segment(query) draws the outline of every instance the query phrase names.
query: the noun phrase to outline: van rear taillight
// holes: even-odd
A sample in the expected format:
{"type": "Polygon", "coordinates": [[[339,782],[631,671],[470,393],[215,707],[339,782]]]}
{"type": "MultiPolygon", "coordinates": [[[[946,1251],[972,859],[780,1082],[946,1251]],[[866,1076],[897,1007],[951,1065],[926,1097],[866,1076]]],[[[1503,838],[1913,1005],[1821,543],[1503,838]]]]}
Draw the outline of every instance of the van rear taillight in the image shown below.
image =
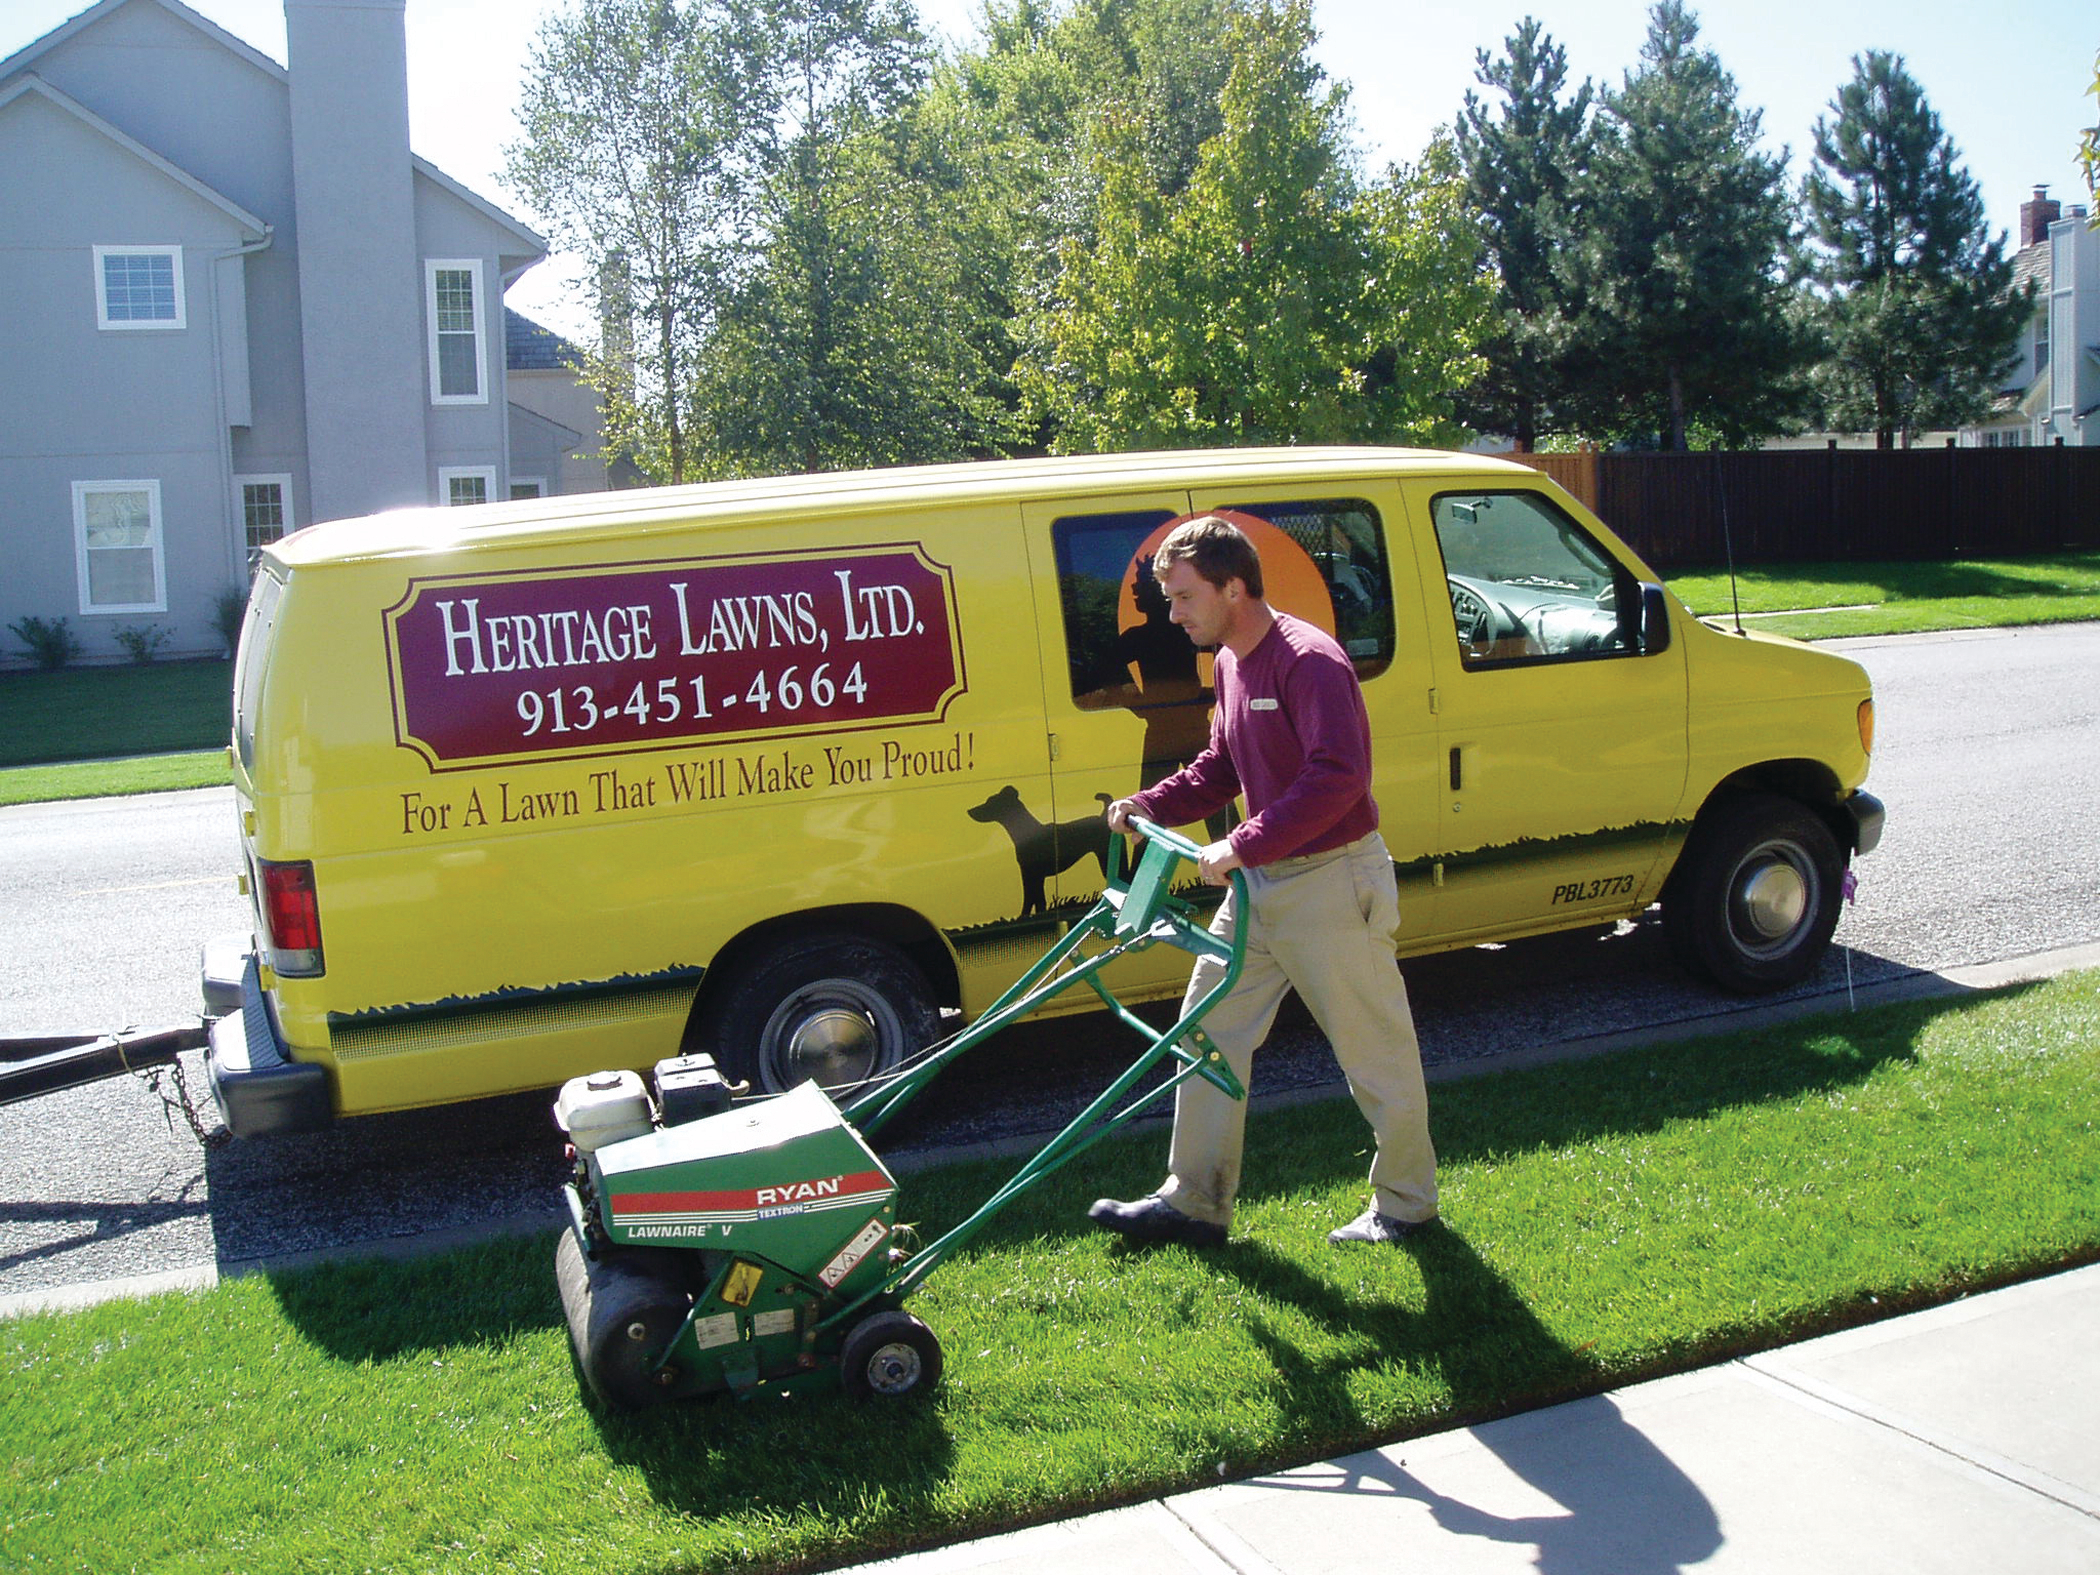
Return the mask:
{"type": "Polygon", "coordinates": [[[262,917],[268,941],[269,965],[278,975],[290,977],[318,976],[324,971],[320,923],[313,865],[310,861],[276,863],[259,860],[262,917]]]}

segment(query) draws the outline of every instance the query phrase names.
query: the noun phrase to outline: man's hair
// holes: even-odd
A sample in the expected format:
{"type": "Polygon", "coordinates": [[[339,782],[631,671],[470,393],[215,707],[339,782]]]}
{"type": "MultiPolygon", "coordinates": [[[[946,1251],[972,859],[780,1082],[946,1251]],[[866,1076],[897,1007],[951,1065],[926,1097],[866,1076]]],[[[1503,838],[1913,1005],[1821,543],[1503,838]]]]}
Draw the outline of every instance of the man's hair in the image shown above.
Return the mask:
{"type": "Polygon", "coordinates": [[[1259,552],[1249,538],[1231,522],[1217,515],[1206,515],[1186,521],[1173,529],[1156,550],[1153,561],[1155,573],[1163,577],[1173,563],[1188,561],[1202,579],[1221,589],[1233,578],[1241,579],[1248,595],[1259,599],[1265,594],[1259,552]]]}

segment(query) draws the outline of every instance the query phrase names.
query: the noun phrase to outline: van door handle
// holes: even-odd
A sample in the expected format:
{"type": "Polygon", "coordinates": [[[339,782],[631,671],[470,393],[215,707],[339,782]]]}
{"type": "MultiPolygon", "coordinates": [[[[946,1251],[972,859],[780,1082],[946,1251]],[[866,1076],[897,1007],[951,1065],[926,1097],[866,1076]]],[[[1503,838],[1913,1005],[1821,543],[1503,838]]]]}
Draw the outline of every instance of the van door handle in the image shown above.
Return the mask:
{"type": "Polygon", "coordinates": [[[1451,791],[1456,792],[1462,790],[1462,748],[1454,745],[1449,752],[1449,786],[1451,791]]]}

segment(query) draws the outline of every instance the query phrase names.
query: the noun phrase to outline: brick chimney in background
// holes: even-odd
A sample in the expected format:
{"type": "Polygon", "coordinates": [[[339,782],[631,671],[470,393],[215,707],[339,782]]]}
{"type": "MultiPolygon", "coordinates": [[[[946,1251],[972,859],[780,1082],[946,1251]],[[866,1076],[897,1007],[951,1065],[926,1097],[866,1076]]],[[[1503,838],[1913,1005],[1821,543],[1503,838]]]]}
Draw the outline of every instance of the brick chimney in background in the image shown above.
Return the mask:
{"type": "Polygon", "coordinates": [[[2061,217],[2061,203],[2048,197],[2046,185],[2036,185],[2032,200],[2022,205],[2020,212],[2021,248],[2036,245],[2046,240],[2049,226],[2061,217]]]}

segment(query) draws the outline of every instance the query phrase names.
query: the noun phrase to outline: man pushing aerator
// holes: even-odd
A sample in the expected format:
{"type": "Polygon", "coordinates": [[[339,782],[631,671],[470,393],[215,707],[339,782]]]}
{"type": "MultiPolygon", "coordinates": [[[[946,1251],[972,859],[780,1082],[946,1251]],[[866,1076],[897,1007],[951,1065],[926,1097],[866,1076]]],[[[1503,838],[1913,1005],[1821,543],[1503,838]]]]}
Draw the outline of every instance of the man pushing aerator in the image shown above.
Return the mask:
{"type": "MultiPolygon", "coordinates": [[[[1244,792],[1249,818],[1200,852],[1198,875],[1209,884],[1226,885],[1232,869],[1244,871],[1248,914],[1229,892],[1211,927],[1221,938],[1248,924],[1243,967],[1235,988],[1212,1009],[1204,1028],[1244,1087],[1286,991],[1294,986],[1326,1036],[1376,1139],[1370,1207],[1328,1236],[1333,1243],[1398,1244],[1437,1220],[1436,1180],[1418,1041],[1394,950],[1400,919],[1394,867],[1377,827],[1367,711],[1352,664],[1335,640],[1317,627],[1267,605],[1258,551],[1232,521],[1210,514],[1171,530],[1155,554],[1154,568],[1173,620],[1197,646],[1215,646],[1215,703],[1208,746],[1193,762],[1145,791],[1108,806],[1109,826],[1124,832],[1133,814],[1167,826],[1197,824],[1244,792]]],[[[1167,1179],[1154,1195],[1136,1201],[1098,1200],[1088,1217],[1134,1242],[1212,1247],[1225,1242],[1241,1174],[1246,1104],[1195,1078],[1178,1088],[1167,1179]]],[[[1185,998],[1192,1003],[1216,984],[1223,962],[1199,956],[1185,998]]]]}

